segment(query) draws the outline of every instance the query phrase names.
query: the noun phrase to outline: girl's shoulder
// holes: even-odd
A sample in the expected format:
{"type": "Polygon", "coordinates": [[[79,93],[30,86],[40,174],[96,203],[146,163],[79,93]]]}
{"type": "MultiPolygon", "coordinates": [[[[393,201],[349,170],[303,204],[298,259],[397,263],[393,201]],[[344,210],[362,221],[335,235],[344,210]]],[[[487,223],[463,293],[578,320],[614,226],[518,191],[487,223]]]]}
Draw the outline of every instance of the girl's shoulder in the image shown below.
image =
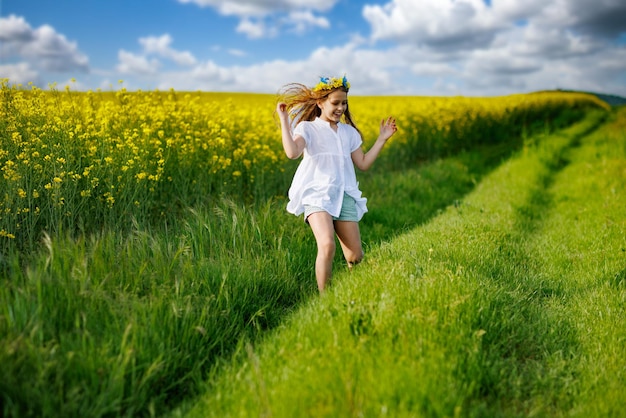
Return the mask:
{"type": "Polygon", "coordinates": [[[300,121],[295,125],[295,129],[298,131],[301,131],[306,129],[313,125],[311,121],[300,121]]]}

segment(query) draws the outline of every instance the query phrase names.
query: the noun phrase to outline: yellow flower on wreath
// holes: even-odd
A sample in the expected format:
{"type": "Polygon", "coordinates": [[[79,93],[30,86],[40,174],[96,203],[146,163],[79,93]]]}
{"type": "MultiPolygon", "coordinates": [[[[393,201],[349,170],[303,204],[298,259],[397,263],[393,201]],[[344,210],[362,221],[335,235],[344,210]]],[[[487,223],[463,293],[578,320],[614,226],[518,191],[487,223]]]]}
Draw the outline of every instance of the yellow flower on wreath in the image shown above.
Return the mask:
{"type": "Polygon", "coordinates": [[[320,77],[320,80],[317,85],[313,87],[312,91],[331,90],[337,88],[343,87],[346,89],[350,89],[350,84],[347,79],[345,75],[341,78],[329,77],[320,77]]]}

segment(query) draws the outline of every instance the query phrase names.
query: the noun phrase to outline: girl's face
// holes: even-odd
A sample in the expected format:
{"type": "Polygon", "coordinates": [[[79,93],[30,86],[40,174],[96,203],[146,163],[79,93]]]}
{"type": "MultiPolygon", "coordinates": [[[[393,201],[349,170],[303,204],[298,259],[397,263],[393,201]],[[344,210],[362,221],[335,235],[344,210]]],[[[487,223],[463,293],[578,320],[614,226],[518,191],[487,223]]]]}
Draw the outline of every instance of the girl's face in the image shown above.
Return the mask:
{"type": "Polygon", "coordinates": [[[347,94],[344,90],[339,89],[332,92],[323,100],[318,102],[318,106],[321,110],[320,118],[332,124],[338,123],[346,110],[348,105],[347,94]]]}

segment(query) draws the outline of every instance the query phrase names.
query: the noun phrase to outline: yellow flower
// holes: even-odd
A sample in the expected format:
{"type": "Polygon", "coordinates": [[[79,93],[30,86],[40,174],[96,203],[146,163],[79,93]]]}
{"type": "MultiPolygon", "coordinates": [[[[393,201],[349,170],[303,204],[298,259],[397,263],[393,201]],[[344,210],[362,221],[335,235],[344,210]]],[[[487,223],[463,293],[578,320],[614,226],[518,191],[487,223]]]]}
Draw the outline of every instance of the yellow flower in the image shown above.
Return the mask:
{"type": "Polygon", "coordinates": [[[8,231],[2,230],[0,230],[0,237],[5,237],[11,239],[15,239],[15,235],[7,232],[8,231]]]}
{"type": "Polygon", "coordinates": [[[115,199],[110,192],[106,192],[103,196],[105,198],[106,202],[109,206],[110,207],[115,203],[115,199]]]}
{"type": "Polygon", "coordinates": [[[24,198],[28,195],[27,194],[23,189],[19,188],[18,191],[18,195],[20,198],[24,198]]]}

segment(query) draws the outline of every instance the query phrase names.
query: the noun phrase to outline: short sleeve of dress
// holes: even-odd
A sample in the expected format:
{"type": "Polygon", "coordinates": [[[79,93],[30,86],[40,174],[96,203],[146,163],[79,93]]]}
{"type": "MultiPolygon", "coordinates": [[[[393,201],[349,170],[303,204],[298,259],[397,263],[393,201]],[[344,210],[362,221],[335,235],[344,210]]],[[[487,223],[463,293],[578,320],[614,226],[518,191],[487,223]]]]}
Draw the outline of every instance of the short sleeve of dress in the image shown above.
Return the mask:
{"type": "Polygon", "coordinates": [[[307,145],[309,144],[309,140],[308,129],[306,129],[306,123],[301,122],[297,124],[293,132],[293,136],[299,135],[300,136],[305,140],[305,144],[307,145]]]}
{"type": "Polygon", "coordinates": [[[350,152],[354,152],[356,150],[361,146],[363,142],[362,139],[357,130],[351,127],[350,150],[350,152]]]}

